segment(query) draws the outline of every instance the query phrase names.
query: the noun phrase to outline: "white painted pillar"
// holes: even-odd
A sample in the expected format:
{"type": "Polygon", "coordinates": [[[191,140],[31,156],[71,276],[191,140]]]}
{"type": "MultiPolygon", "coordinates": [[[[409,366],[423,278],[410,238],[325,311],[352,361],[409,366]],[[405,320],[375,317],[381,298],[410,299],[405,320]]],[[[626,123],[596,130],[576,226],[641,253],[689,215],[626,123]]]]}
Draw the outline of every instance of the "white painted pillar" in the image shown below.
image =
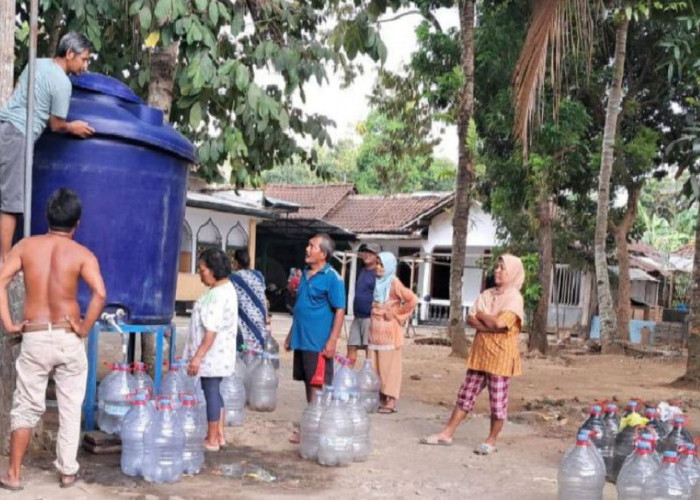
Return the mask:
{"type": "MultiPolygon", "coordinates": [[[[357,254],[355,252],[350,262],[350,270],[347,300],[347,305],[346,312],[349,317],[354,317],[354,301],[356,289],[356,280],[358,263],[357,254]]],[[[351,251],[356,252],[360,244],[358,241],[350,244],[351,251]]]]}
{"type": "MultiPolygon", "coordinates": [[[[190,273],[195,275],[196,271],[197,259],[198,259],[197,250],[197,234],[195,230],[192,230],[191,245],[191,260],[190,273]]],[[[191,229],[193,227],[191,223],[190,225],[191,229]]]]}
{"type": "MultiPolygon", "coordinates": [[[[421,292],[419,297],[421,306],[420,311],[420,320],[424,321],[428,319],[428,313],[429,305],[424,301],[424,297],[430,294],[432,271],[432,263],[428,262],[425,262],[420,265],[423,269],[422,276],[422,280],[418,289],[421,292]]],[[[433,247],[423,247],[422,256],[425,257],[433,251],[433,247]]]]}

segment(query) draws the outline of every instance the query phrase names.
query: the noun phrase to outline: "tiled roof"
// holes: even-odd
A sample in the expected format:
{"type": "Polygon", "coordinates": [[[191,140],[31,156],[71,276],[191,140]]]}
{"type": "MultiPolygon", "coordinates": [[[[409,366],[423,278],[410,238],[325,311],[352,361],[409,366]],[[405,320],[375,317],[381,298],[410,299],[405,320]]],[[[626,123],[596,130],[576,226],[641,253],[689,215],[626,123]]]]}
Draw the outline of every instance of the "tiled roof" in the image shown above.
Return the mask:
{"type": "Polygon", "coordinates": [[[410,233],[418,219],[452,199],[451,193],[428,193],[424,194],[407,194],[388,196],[354,195],[349,197],[328,216],[328,221],[336,225],[347,229],[355,233],[410,233]]]}
{"type": "Polygon", "coordinates": [[[677,256],[692,259],[694,258],[695,250],[695,245],[693,241],[677,249],[672,253],[677,256]]]}
{"type": "Polygon", "coordinates": [[[346,184],[329,184],[298,186],[294,185],[273,184],[267,185],[264,191],[265,196],[288,201],[300,205],[299,211],[288,216],[294,219],[323,219],[349,195],[354,192],[354,188],[353,184],[348,183],[346,184]]]}
{"type": "Polygon", "coordinates": [[[266,187],[264,196],[277,198],[299,204],[300,208],[298,213],[290,214],[290,218],[299,219],[319,219],[354,233],[410,233],[423,217],[441,209],[453,200],[453,194],[440,192],[403,194],[389,196],[377,195],[355,195],[353,184],[333,184],[301,186],[274,184],[266,187]]]}

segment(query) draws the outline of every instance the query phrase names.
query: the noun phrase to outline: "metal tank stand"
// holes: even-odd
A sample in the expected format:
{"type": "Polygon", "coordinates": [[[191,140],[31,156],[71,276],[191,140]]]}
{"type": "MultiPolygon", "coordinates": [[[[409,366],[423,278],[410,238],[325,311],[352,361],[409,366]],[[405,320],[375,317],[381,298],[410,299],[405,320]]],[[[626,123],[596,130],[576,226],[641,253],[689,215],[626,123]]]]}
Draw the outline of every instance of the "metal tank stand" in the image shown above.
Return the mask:
{"type": "MultiPolygon", "coordinates": [[[[108,315],[104,313],[102,319],[95,323],[89,335],[87,352],[88,360],[88,375],[85,398],[83,404],[84,421],[83,422],[83,431],[90,431],[95,429],[95,411],[97,407],[97,382],[99,350],[99,335],[103,333],[122,334],[127,334],[131,344],[135,334],[156,334],[156,356],[154,378],[154,390],[156,394],[159,392],[162,374],[164,335],[170,330],[171,338],[169,353],[169,363],[175,358],[176,336],[175,323],[164,325],[136,325],[123,323],[119,314],[108,315]]],[[[130,349],[126,361],[133,363],[134,352],[130,349]]]]}

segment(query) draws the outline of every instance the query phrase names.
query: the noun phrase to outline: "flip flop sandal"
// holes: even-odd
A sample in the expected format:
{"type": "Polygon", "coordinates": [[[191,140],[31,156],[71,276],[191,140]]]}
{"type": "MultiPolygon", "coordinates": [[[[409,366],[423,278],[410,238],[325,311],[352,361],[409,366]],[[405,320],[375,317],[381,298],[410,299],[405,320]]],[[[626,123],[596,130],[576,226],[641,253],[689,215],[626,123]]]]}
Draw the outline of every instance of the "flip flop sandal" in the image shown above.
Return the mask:
{"type": "Polygon", "coordinates": [[[11,485],[5,482],[1,479],[0,480],[0,488],[11,491],[20,491],[24,489],[23,486],[19,485],[11,485]]]}
{"type": "Polygon", "coordinates": [[[203,445],[205,451],[212,452],[216,452],[220,451],[221,447],[220,445],[213,446],[205,442],[203,445]]]}
{"type": "Polygon", "coordinates": [[[397,409],[396,408],[384,407],[380,407],[377,411],[377,413],[382,414],[390,414],[397,413],[397,409]]]}
{"type": "Polygon", "coordinates": [[[452,440],[447,440],[438,436],[436,433],[432,435],[426,436],[420,439],[419,442],[421,444],[429,445],[452,446],[452,440]]]}
{"type": "Polygon", "coordinates": [[[78,475],[76,473],[75,475],[65,476],[61,476],[59,479],[59,486],[62,488],[68,488],[73,487],[76,483],[78,479],[78,475]],[[73,478],[66,481],[64,478],[73,478]]]}
{"type": "Polygon", "coordinates": [[[476,447],[473,451],[475,454],[480,455],[489,455],[498,451],[496,447],[487,443],[482,443],[482,444],[476,447]]]}

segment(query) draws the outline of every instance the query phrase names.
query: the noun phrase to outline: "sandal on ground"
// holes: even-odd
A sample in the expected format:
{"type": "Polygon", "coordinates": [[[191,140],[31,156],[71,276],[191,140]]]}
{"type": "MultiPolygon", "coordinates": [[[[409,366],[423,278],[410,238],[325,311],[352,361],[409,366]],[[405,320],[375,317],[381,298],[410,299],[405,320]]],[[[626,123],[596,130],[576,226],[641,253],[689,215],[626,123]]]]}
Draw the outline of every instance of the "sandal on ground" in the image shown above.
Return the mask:
{"type": "Polygon", "coordinates": [[[62,475],[59,479],[59,486],[62,488],[69,488],[73,486],[74,486],[78,479],[78,474],[73,474],[75,475],[62,475]]]}
{"type": "Polygon", "coordinates": [[[220,451],[221,447],[219,444],[215,445],[210,444],[205,441],[203,445],[205,451],[212,452],[216,452],[220,451]]]}
{"type": "Polygon", "coordinates": [[[377,411],[377,413],[382,414],[392,414],[397,412],[397,409],[395,408],[385,406],[381,406],[377,411]]]}
{"type": "Polygon", "coordinates": [[[6,482],[4,478],[0,478],[0,488],[11,491],[19,491],[23,490],[23,486],[19,485],[12,485],[6,482]]]}
{"type": "Polygon", "coordinates": [[[452,439],[447,439],[442,437],[437,434],[426,436],[420,439],[419,442],[421,444],[429,445],[452,446],[452,439]]]}
{"type": "Polygon", "coordinates": [[[482,443],[473,450],[474,453],[478,455],[489,455],[498,451],[496,447],[487,443],[482,443]]]}

